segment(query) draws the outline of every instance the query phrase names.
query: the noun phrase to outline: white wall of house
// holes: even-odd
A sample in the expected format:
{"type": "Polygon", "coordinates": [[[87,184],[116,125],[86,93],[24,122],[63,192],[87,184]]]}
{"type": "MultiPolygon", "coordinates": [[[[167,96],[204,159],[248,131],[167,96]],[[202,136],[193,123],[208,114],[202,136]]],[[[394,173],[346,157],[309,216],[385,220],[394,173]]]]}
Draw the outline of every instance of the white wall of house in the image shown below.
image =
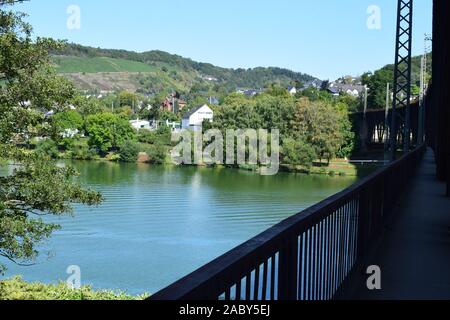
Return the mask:
{"type": "Polygon", "coordinates": [[[182,128],[185,129],[190,129],[194,131],[199,131],[201,130],[203,121],[208,120],[212,122],[214,117],[214,113],[213,110],[206,105],[204,105],[194,113],[193,114],[189,116],[189,118],[184,117],[182,121],[182,128]]]}
{"type": "Polygon", "coordinates": [[[149,121],[141,120],[134,120],[130,121],[130,123],[133,128],[137,130],[145,129],[146,130],[150,130],[151,128],[150,122],[149,121]]]}

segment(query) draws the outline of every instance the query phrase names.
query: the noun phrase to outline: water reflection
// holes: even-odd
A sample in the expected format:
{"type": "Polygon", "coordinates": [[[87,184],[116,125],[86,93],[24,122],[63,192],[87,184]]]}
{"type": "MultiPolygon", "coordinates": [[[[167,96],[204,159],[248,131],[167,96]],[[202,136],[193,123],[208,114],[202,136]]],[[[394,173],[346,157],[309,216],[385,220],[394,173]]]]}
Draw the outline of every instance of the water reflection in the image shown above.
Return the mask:
{"type": "Polygon", "coordinates": [[[251,172],[225,169],[162,167],[104,162],[72,162],[81,174],[81,182],[103,193],[106,201],[96,209],[77,205],[74,217],[50,217],[49,221],[60,223],[64,227],[43,246],[42,250],[52,252],[52,258],[48,260],[41,258],[36,266],[22,268],[9,264],[8,276],[15,274],[23,274],[25,279],[52,282],[66,278],[65,269],[70,265],[81,266],[83,283],[92,283],[96,288],[118,288],[126,290],[133,294],[156,291],[185,275],[253,236],[293,214],[345,188],[354,182],[355,178],[297,175],[281,173],[275,176],[261,176],[251,172]]]}

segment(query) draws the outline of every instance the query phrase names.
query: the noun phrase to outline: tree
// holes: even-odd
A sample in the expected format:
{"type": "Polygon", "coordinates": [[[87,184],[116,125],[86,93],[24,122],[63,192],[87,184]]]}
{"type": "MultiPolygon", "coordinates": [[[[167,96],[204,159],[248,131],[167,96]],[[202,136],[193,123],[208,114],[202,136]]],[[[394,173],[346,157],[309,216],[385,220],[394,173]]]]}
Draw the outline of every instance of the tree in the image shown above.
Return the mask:
{"type": "Polygon", "coordinates": [[[60,133],[67,129],[75,129],[82,130],[84,122],[82,116],[77,111],[71,110],[70,110],[58,113],[52,117],[53,122],[56,127],[60,133]]]}
{"type": "MultiPolygon", "coordinates": [[[[83,189],[74,178],[77,174],[75,170],[69,166],[61,167],[44,155],[20,149],[14,142],[30,139],[39,132],[49,135],[50,128],[44,115],[48,110],[62,111],[67,110],[71,99],[75,97],[75,89],[71,83],[56,75],[50,62],[49,51],[60,48],[63,43],[44,38],[33,39],[31,26],[23,21],[25,15],[4,9],[4,4],[11,4],[15,1],[3,1],[0,6],[0,156],[3,160],[15,162],[15,168],[11,174],[0,177],[0,257],[22,264],[32,263],[38,254],[36,246],[51,235],[58,225],[46,223],[41,217],[46,214],[57,215],[72,213],[72,203],[81,203],[89,205],[99,204],[102,195],[94,191],[83,189]]],[[[5,268],[0,264],[0,273],[5,268]]]]}
{"type": "Polygon", "coordinates": [[[111,108],[111,104],[110,104],[106,101],[104,107],[99,101],[99,100],[93,97],[88,98],[80,95],[76,95],[72,100],[72,103],[74,107],[75,105],[77,111],[84,117],[95,114],[101,113],[105,109],[110,110],[111,108]]]}
{"type": "Polygon", "coordinates": [[[362,80],[363,84],[367,85],[369,90],[368,93],[368,109],[380,109],[385,108],[386,101],[386,97],[387,83],[390,83],[392,89],[393,85],[393,81],[394,77],[393,67],[386,67],[379,70],[374,73],[367,73],[362,76],[362,80]]]}
{"type": "Polygon", "coordinates": [[[51,119],[51,123],[53,131],[52,134],[52,139],[58,143],[59,145],[63,145],[66,149],[71,147],[73,144],[73,139],[68,137],[63,136],[67,130],[78,130],[79,132],[83,129],[84,121],[81,115],[77,111],[71,110],[61,112],[54,115],[51,119]]]}
{"type": "Polygon", "coordinates": [[[123,162],[136,162],[139,154],[140,148],[138,143],[134,141],[125,141],[120,147],[120,153],[119,151],[120,159],[123,162]]]}
{"type": "MultiPolygon", "coordinates": [[[[334,108],[339,115],[340,131],[342,135],[342,143],[335,155],[340,158],[348,158],[353,154],[356,144],[357,135],[353,131],[353,127],[349,117],[349,113],[354,110],[349,108],[354,108],[354,105],[345,103],[346,99],[342,100],[339,100],[334,104],[334,108]]],[[[354,97],[349,96],[350,99],[354,97]]]]}
{"type": "Polygon", "coordinates": [[[299,98],[305,97],[309,99],[311,101],[331,101],[333,100],[333,96],[328,92],[324,90],[319,89],[312,87],[310,87],[306,89],[297,94],[299,98]]]}
{"type": "Polygon", "coordinates": [[[103,155],[112,149],[117,149],[126,141],[136,139],[136,133],[127,120],[117,115],[109,113],[104,113],[95,115],[88,116],[86,120],[86,131],[89,136],[89,145],[92,147],[96,147],[103,155]]]}
{"type": "Polygon", "coordinates": [[[51,158],[55,159],[57,158],[59,153],[57,144],[52,140],[50,139],[46,139],[37,144],[35,151],[37,155],[47,156],[51,158]]]}
{"type": "Polygon", "coordinates": [[[302,165],[309,168],[313,165],[313,161],[317,159],[317,156],[313,147],[304,141],[302,140],[292,138],[288,138],[283,141],[282,153],[283,157],[283,163],[293,165],[302,165]]]}
{"type": "Polygon", "coordinates": [[[120,107],[127,107],[136,108],[139,100],[138,96],[134,93],[126,91],[123,91],[118,94],[119,103],[120,107]]]}
{"type": "Polygon", "coordinates": [[[325,159],[329,161],[334,157],[340,148],[345,142],[342,130],[342,124],[344,121],[344,115],[336,110],[332,104],[322,101],[318,101],[310,102],[308,98],[303,98],[297,103],[294,118],[292,125],[296,136],[312,146],[320,160],[325,159]]]}
{"type": "Polygon", "coordinates": [[[289,93],[286,88],[273,84],[269,86],[269,87],[266,91],[266,93],[272,96],[281,97],[285,97],[289,96],[289,93]]]}

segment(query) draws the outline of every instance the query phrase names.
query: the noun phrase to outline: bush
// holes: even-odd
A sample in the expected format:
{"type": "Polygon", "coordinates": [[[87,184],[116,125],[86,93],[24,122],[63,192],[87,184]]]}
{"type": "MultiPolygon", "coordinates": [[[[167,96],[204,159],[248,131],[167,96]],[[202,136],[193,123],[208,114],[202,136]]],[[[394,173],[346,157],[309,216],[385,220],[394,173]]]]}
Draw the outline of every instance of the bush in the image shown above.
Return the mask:
{"type": "Polygon", "coordinates": [[[138,141],[142,143],[151,144],[155,144],[158,140],[158,136],[156,132],[147,130],[140,130],[138,133],[138,141]]]}
{"type": "Polygon", "coordinates": [[[169,146],[171,145],[172,132],[171,132],[170,128],[164,125],[165,126],[160,126],[157,131],[157,142],[158,142],[164,145],[169,146]]]}
{"type": "Polygon", "coordinates": [[[72,155],[72,158],[78,160],[91,160],[97,157],[97,153],[95,149],[91,149],[86,145],[77,144],[73,145],[70,151],[72,155]]]}
{"type": "Polygon", "coordinates": [[[36,147],[35,152],[41,155],[44,155],[54,159],[58,158],[59,153],[57,143],[50,139],[46,139],[38,143],[36,147]]]}
{"type": "Polygon", "coordinates": [[[168,146],[172,145],[171,144],[171,140],[172,136],[171,129],[166,126],[160,126],[157,131],[140,130],[138,134],[138,141],[142,143],[151,144],[155,144],[159,143],[168,146]]]}
{"type": "Polygon", "coordinates": [[[120,157],[120,161],[125,162],[136,162],[139,154],[140,148],[139,144],[133,141],[125,141],[120,147],[120,151],[119,153],[120,157]]]}
{"type": "Polygon", "coordinates": [[[40,283],[27,283],[19,277],[15,277],[11,279],[0,281],[0,300],[81,300],[141,300],[145,298],[145,295],[135,297],[128,295],[120,291],[116,292],[112,291],[95,291],[89,286],[84,286],[79,289],[74,290],[68,287],[65,283],[61,282],[57,284],[48,285],[40,283]]]}
{"type": "Polygon", "coordinates": [[[119,162],[120,160],[120,155],[116,153],[112,152],[108,153],[105,157],[105,159],[108,161],[115,162],[119,162]]]}
{"type": "Polygon", "coordinates": [[[164,145],[160,143],[155,144],[147,147],[147,148],[146,152],[150,159],[150,162],[154,164],[164,164],[166,160],[167,153],[167,149],[164,145]]]}

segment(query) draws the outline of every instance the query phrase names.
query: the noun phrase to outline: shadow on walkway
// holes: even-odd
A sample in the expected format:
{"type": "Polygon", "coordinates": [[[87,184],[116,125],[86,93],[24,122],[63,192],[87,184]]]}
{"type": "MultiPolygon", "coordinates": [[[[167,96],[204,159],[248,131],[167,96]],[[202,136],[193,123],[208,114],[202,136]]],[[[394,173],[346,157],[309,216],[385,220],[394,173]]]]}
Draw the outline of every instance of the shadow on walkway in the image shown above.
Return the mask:
{"type": "Polygon", "coordinates": [[[369,255],[366,261],[366,266],[378,265],[381,269],[382,290],[368,291],[366,284],[368,275],[359,275],[350,280],[346,293],[341,299],[362,299],[366,300],[379,299],[385,300],[426,299],[450,299],[450,198],[445,197],[445,184],[437,181],[435,177],[435,165],[433,152],[428,150],[418,170],[405,194],[398,204],[397,210],[392,215],[392,220],[386,227],[376,246],[369,255]]]}

